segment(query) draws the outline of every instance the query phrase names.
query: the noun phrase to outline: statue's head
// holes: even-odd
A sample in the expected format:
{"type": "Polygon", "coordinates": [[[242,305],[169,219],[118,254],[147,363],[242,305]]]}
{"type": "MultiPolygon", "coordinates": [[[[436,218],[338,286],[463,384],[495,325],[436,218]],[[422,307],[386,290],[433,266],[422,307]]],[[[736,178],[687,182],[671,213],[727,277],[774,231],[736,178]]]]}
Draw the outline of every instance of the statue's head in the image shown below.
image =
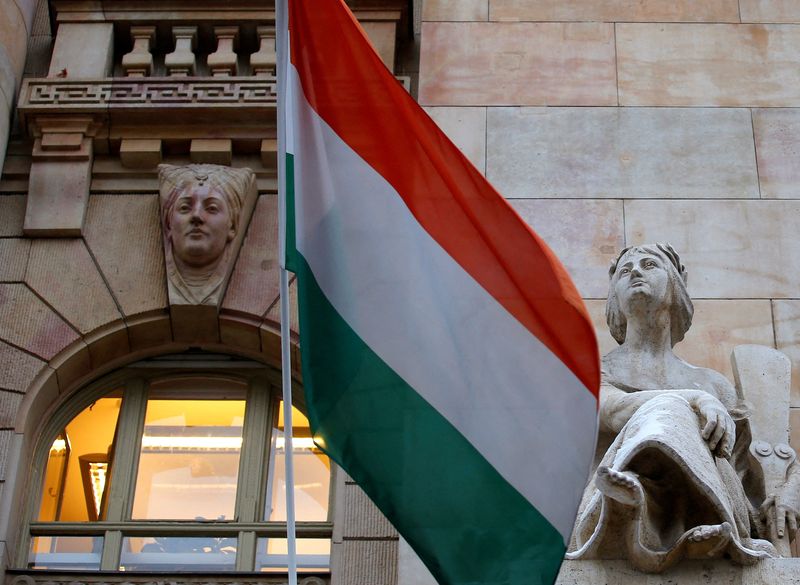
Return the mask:
{"type": "Polygon", "coordinates": [[[673,346],[683,339],[691,324],[693,313],[693,306],[686,287],[687,279],[687,272],[675,250],[668,244],[657,243],[627,248],[623,250],[609,268],[610,283],[606,311],[606,318],[611,334],[618,343],[622,344],[625,340],[628,317],[635,307],[669,308],[671,341],[673,346]]]}
{"type": "Polygon", "coordinates": [[[182,264],[196,268],[212,266],[221,258],[228,244],[235,236],[238,230],[243,197],[248,181],[252,181],[252,172],[216,165],[201,164],[184,166],[159,165],[162,203],[162,225],[173,255],[182,264]]]}

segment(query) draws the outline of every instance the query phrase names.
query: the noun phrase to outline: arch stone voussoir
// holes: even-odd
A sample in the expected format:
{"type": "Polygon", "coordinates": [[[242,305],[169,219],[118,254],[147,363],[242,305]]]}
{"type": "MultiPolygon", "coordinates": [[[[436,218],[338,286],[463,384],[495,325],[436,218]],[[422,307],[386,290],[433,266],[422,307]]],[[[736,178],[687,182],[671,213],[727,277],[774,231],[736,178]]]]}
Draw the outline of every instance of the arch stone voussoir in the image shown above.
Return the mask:
{"type": "Polygon", "coordinates": [[[264,315],[278,298],[279,284],[278,229],[277,195],[261,195],[258,200],[222,304],[223,311],[264,315]]]}
{"type": "MultiPolygon", "coordinates": [[[[97,328],[81,338],[75,338],[58,349],[50,360],[45,362],[0,342],[0,358],[8,353],[9,359],[16,359],[26,373],[13,390],[25,393],[18,407],[13,426],[18,433],[27,434],[35,429],[36,421],[43,419],[54,405],[65,400],[80,387],[114,370],[145,358],[199,349],[210,352],[237,355],[280,369],[280,324],[263,321],[260,315],[223,314],[214,320],[219,336],[198,337],[189,342],[175,338],[172,334],[173,326],[167,311],[158,311],[125,320],[120,319],[97,328]]],[[[299,349],[295,337],[291,348],[293,377],[300,379],[299,349]]]]}
{"type": "Polygon", "coordinates": [[[32,290],[22,283],[0,284],[0,337],[3,341],[22,349],[44,360],[50,360],[67,345],[78,340],[80,336],[70,325],[35,294],[32,290]]]}
{"type": "Polygon", "coordinates": [[[88,250],[81,239],[37,239],[32,242],[26,277],[27,284],[34,290],[78,330],[84,334],[119,319],[121,316],[113,299],[88,250]]]}
{"type": "Polygon", "coordinates": [[[159,207],[157,195],[91,195],[89,202],[84,232],[86,242],[124,315],[129,317],[165,309],[167,305],[166,275],[159,223],[159,207]]]}

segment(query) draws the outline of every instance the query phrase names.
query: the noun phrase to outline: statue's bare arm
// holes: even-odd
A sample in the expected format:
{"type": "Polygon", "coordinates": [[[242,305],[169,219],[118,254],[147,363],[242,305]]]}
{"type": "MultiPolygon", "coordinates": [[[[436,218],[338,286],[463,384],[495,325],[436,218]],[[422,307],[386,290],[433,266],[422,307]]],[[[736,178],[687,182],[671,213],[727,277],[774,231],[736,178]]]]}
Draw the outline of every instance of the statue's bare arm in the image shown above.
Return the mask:
{"type": "Polygon", "coordinates": [[[600,398],[600,422],[603,430],[618,433],[627,422],[640,407],[651,399],[664,394],[677,395],[685,399],[697,413],[700,421],[702,437],[707,441],[711,451],[721,457],[730,458],[735,441],[735,425],[726,408],[718,398],[703,390],[676,389],[664,390],[647,390],[632,392],[626,392],[612,385],[603,383],[601,387],[600,398]]]}

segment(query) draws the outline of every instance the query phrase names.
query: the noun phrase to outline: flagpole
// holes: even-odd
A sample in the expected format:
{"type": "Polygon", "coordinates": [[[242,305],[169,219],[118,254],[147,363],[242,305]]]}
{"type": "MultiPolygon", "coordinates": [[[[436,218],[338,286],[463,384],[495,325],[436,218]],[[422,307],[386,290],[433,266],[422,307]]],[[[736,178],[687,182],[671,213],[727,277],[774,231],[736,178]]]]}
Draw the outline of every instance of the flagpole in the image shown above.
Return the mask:
{"type": "Polygon", "coordinates": [[[276,43],[278,98],[277,110],[278,144],[279,252],[280,262],[280,316],[282,387],[284,410],[284,436],[286,501],[288,585],[297,585],[297,570],[294,481],[292,411],[291,380],[290,313],[288,274],[285,266],[286,254],[286,130],[286,111],[288,48],[288,0],[276,0],[276,43]]]}
{"type": "Polygon", "coordinates": [[[288,565],[289,585],[297,585],[296,537],[295,518],[294,485],[293,446],[291,382],[291,372],[289,338],[290,333],[289,320],[288,271],[283,267],[280,272],[280,293],[282,362],[282,377],[284,412],[285,464],[288,565]]]}

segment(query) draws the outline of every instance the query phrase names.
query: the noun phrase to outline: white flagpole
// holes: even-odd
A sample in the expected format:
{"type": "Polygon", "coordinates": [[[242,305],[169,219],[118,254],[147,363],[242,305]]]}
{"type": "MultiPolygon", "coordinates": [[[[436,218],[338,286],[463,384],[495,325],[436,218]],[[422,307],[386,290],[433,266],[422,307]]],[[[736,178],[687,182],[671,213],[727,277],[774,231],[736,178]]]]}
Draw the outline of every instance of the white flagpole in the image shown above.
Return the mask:
{"type": "Polygon", "coordinates": [[[286,110],[288,50],[288,9],[287,0],[276,0],[276,44],[278,96],[278,151],[279,240],[280,276],[281,361],[284,414],[286,509],[288,560],[288,585],[297,585],[296,527],[295,520],[292,412],[291,380],[290,327],[290,307],[288,289],[288,272],[285,267],[286,239],[286,149],[287,129],[286,110]]]}
{"type": "Polygon", "coordinates": [[[289,322],[288,277],[287,269],[282,268],[280,272],[280,291],[282,363],[282,377],[284,412],[286,501],[287,531],[288,561],[288,585],[297,585],[296,534],[295,524],[294,477],[292,432],[291,372],[289,338],[290,331],[289,322]],[[285,319],[282,315],[287,315],[285,319]]]}

